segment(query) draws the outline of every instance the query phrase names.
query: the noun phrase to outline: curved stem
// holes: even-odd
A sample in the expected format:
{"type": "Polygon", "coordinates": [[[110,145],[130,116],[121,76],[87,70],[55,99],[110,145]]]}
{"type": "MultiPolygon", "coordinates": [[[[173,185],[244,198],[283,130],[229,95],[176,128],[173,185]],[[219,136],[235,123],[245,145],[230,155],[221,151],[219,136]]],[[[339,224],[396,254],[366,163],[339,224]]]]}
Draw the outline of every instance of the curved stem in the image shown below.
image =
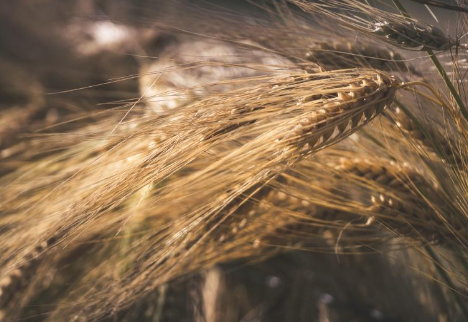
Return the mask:
{"type": "Polygon", "coordinates": [[[455,88],[449,77],[436,56],[431,49],[426,49],[427,52],[434,65],[435,65],[439,73],[444,81],[446,85],[449,89],[455,101],[459,107],[462,113],[466,120],[468,120],[468,111],[465,106],[459,94],[455,88]]]}

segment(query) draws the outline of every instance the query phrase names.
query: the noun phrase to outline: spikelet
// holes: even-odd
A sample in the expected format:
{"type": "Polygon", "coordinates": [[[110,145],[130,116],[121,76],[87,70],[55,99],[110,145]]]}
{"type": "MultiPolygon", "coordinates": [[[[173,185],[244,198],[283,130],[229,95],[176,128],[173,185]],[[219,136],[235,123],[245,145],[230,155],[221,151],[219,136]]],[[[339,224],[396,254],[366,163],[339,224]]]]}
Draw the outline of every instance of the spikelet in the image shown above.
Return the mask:
{"type": "Polygon", "coordinates": [[[348,136],[380,114],[384,109],[393,99],[396,88],[396,83],[388,77],[377,74],[375,76],[369,75],[357,77],[357,81],[353,82],[344,86],[337,86],[331,83],[332,88],[327,86],[323,87],[323,94],[313,94],[303,97],[299,103],[305,107],[319,104],[322,106],[300,120],[299,124],[295,125],[291,132],[285,135],[281,140],[294,141],[298,140],[298,143],[307,144],[306,150],[312,148],[313,152],[321,149],[348,136]]]}
{"type": "Polygon", "coordinates": [[[449,37],[440,29],[434,26],[426,25],[421,24],[415,21],[402,21],[396,22],[382,21],[373,23],[373,34],[383,37],[389,42],[404,49],[417,50],[427,50],[427,49],[440,51],[447,50],[458,43],[449,37]]]}
{"type": "Polygon", "coordinates": [[[422,239],[427,242],[449,243],[455,234],[458,238],[466,238],[463,228],[463,221],[454,214],[450,214],[451,210],[444,201],[442,193],[436,189],[432,183],[425,179],[423,175],[406,166],[400,166],[391,163],[373,162],[369,160],[355,159],[344,159],[338,169],[364,179],[371,186],[380,187],[371,197],[371,212],[375,213],[376,219],[389,229],[403,236],[422,239]]]}
{"type": "MultiPolygon", "coordinates": [[[[23,259],[22,263],[21,263],[7,275],[0,279],[0,310],[8,307],[11,301],[27,287],[28,281],[35,273],[38,266],[43,259],[45,251],[51,246],[55,239],[51,239],[37,245],[32,252],[28,253],[23,259]]],[[[0,315],[0,321],[3,321],[1,317],[0,315]]]]}
{"type": "Polygon", "coordinates": [[[302,9],[307,12],[314,15],[319,14],[335,20],[339,24],[351,29],[357,30],[388,43],[404,49],[417,51],[428,50],[444,51],[458,45],[458,41],[453,39],[438,28],[400,15],[396,15],[376,8],[356,0],[346,0],[342,1],[334,0],[327,1],[323,0],[314,1],[298,0],[287,0],[297,5],[302,9]]]}
{"type": "MultiPolygon", "coordinates": [[[[352,68],[358,66],[363,66],[385,71],[400,71],[405,72],[410,68],[404,61],[404,57],[399,53],[373,45],[360,44],[355,42],[351,42],[344,40],[339,42],[335,41],[324,42],[318,41],[310,45],[305,55],[306,59],[312,62],[318,63],[328,69],[343,69],[352,68]]],[[[413,70],[411,71],[417,73],[417,71],[413,70]]]]}
{"type": "MultiPolygon", "coordinates": [[[[299,185],[286,193],[280,190],[273,190],[259,205],[258,211],[264,213],[265,218],[271,218],[270,222],[266,220],[265,228],[271,227],[269,233],[263,236],[258,236],[257,243],[260,247],[271,246],[278,246],[282,249],[319,249],[337,252],[336,243],[339,235],[341,251],[348,249],[356,250],[364,241],[370,244],[372,231],[368,229],[367,218],[362,222],[357,215],[340,210],[312,203],[308,197],[305,189],[299,185]],[[348,228],[346,234],[342,232],[344,225],[348,228]],[[301,192],[304,194],[295,196],[294,192],[301,192]],[[367,239],[366,233],[371,237],[367,239]],[[352,220],[353,224],[349,225],[352,220]]],[[[293,187],[295,182],[301,181],[297,176],[290,182],[286,181],[281,183],[281,187],[293,187]]],[[[295,169],[300,170],[300,166],[295,169]]]]}
{"type": "MultiPolygon", "coordinates": [[[[11,145],[16,144],[19,138],[19,135],[26,131],[31,131],[32,124],[38,121],[43,116],[40,114],[45,114],[45,107],[44,90],[40,83],[19,66],[8,60],[4,60],[3,56],[0,55],[0,68],[3,72],[0,78],[0,108],[1,112],[0,117],[0,161],[7,157],[12,153],[8,149],[11,145]]],[[[4,171],[4,169],[0,169],[0,176],[4,171]]]]}
{"type": "Polygon", "coordinates": [[[413,120],[400,108],[398,106],[392,110],[394,112],[396,120],[395,121],[397,126],[417,144],[425,151],[431,151],[448,163],[454,165],[462,163],[462,158],[456,148],[456,144],[451,141],[450,137],[444,137],[439,133],[434,130],[429,131],[425,131],[417,126],[413,120]]]}

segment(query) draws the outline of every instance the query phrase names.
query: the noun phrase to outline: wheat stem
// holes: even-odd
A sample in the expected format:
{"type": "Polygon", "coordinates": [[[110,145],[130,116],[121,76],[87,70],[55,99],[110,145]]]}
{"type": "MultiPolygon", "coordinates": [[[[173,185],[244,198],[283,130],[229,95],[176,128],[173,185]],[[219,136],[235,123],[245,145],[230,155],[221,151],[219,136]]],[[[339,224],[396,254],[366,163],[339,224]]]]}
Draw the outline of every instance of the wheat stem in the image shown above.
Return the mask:
{"type": "Polygon", "coordinates": [[[453,97],[460,109],[463,115],[468,122],[468,111],[459,94],[455,88],[452,82],[436,56],[431,49],[427,49],[427,52],[429,56],[446,85],[449,89],[453,97]]]}
{"type": "Polygon", "coordinates": [[[403,16],[407,18],[411,18],[409,14],[402,4],[401,4],[399,0],[392,0],[394,4],[403,16]]]}

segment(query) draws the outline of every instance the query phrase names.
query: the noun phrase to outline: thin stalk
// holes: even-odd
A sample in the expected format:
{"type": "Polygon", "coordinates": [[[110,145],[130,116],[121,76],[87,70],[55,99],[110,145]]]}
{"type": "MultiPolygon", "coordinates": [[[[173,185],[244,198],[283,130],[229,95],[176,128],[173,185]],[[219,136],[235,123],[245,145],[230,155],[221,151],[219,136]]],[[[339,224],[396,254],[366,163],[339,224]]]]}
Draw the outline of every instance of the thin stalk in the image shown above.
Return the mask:
{"type": "MultiPolygon", "coordinates": [[[[468,111],[465,106],[459,94],[455,88],[452,82],[442,66],[440,62],[432,50],[426,47],[425,50],[428,54],[433,63],[438,71],[444,82],[448,88],[466,120],[468,121],[468,111]]],[[[401,13],[401,14],[407,18],[411,18],[408,12],[405,8],[401,3],[400,0],[393,0],[393,2],[398,9],[401,13]]]]}
{"type": "Polygon", "coordinates": [[[162,317],[163,308],[166,298],[167,284],[165,284],[158,288],[158,297],[156,305],[157,309],[156,308],[155,315],[153,321],[158,322],[160,322],[162,317]]]}
{"type": "Polygon", "coordinates": [[[393,0],[394,5],[395,5],[402,15],[407,18],[410,18],[410,16],[406,9],[404,7],[400,2],[399,0],[393,0]]]}
{"type": "Polygon", "coordinates": [[[456,102],[460,108],[461,111],[466,120],[468,120],[468,111],[465,106],[462,100],[446,72],[440,63],[440,62],[436,56],[431,49],[426,49],[427,52],[434,65],[435,65],[438,71],[445,83],[449,89],[456,102]]]}

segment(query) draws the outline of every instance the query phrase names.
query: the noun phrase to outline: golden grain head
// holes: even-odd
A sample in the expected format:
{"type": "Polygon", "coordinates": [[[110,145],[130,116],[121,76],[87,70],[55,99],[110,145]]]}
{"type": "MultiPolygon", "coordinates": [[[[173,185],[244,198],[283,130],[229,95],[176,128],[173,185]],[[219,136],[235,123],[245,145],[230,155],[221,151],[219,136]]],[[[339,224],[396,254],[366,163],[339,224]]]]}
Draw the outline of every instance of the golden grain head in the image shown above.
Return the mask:
{"type": "MultiPolygon", "coordinates": [[[[330,77],[327,83],[320,86],[320,92],[313,93],[305,97],[298,103],[305,109],[311,108],[311,112],[306,112],[300,122],[293,127],[292,131],[285,135],[281,140],[292,141],[301,144],[306,144],[305,148],[315,151],[323,148],[348,136],[380,114],[393,101],[397,86],[397,82],[388,76],[377,72],[369,71],[362,74],[344,71],[342,76],[337,71],[336,78],[330,77]]],[[[314,80],[310,87],[314,87],[314,80]]]]}
{"type": "Polygon", "coordinates": [[[383,37],[389,42],[402,48],[414,50],[427,50],[427,49],[440,51],[449,49],[457,44],[456,40],[451,39],[440,29],[434,26],[425,26],[414,21],[400,22],[381,21],[373,24],[373,33],[381,37],[383,37]]]}

